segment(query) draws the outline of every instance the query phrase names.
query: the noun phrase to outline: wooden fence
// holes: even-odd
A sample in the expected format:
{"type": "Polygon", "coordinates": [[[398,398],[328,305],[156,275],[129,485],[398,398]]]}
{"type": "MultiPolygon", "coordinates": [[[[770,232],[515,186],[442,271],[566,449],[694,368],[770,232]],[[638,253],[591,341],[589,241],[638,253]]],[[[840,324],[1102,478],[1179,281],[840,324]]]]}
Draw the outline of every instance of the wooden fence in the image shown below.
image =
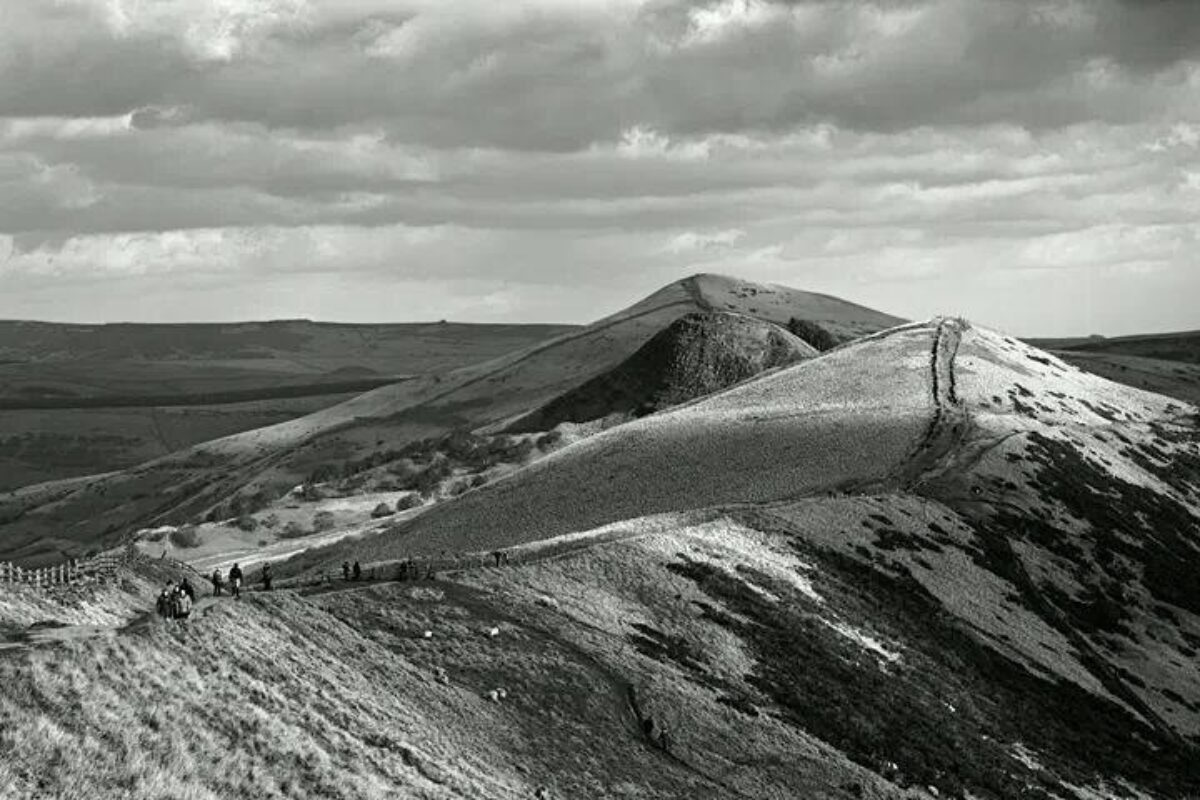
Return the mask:
{"type": "Polygon", "coordinates": [[[22,584],[42,588],[76,583],[108,580],[115,576],[124,560],[121,554],[105,553],[86,559],[72,559],[50,567],[34,568],[23,568],[8,562],[0,562],[0,584],[22,584]]]}

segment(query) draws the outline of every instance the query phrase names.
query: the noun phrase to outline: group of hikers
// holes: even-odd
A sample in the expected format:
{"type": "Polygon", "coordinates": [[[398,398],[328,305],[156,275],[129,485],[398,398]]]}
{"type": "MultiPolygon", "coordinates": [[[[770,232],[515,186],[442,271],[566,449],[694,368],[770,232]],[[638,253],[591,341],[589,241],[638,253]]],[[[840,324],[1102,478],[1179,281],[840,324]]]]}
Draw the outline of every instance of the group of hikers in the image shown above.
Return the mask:
{"type": "Polygon", "coordinates": [[[186,577],[177,584],[169,582],[157,598],[156,609],[159,616],[167,619],[184,620],[188,618],[195,603],[195,589],[186,577]]]}
{"type": "MultiPolygon", "coordinates": [[[[195,602],[195,589],[185,577],[179,584],[168,584],[159,596],[157,605],[160,616],[173,619],[187,619],[195,602]]],[[[227,576],[223,576],[219,568],[214,570],[209,578],[213,588],[213,597],[219,597],[226,589],[234,599],[239,599],[244,578],[243,570],[236,561],[228,572],[227,576]]],[[[395,577],[400,580],[419,580],[422,576],[421,565],[413,559],[407,558],[399,563],[395,577]]],[[[343,578],[346,582],[363,580],[363,569],[358,561],[344,561],[342,565],[343,578]]],[[[262,590],[269,591],[273,588],[273,574],[271,565],[267,562],[261,569],[262,590]]],[[[506,552],[494,551],[491,556],[497,566],[506,565],[510,562],[506,552]]],[[[433,564],[426,564],[424,577],[433,580],[436,575],[433,564]]],[[[375,579],[375,573],[373,569],[370,578],[375,579]]]]}
{"type": "MultiPolygon", "coordinates": [[[[214,597],[220,596],[227,585],[230,595],[236,599],[240,599],[241,588],[243,581],[243,572],[239,564],[235,562],[229,571],[227,580],[222,577],[219,569],[215,569],[209,579],[212,584],[214,597]]],[[[261,571],[261,579],[264,591],[271,591],[273,583],[273,573],[270,563],[265,563],[261,571]]]]}
{"type": "MultiPolygon", "coordinates": [[[[195,604],[196,594],[195,589],[186,576],[178,584],[168,583],[157,598],[157,610],[159,615],[165,618],[182,620],[187,618],[195,604]]],[[[234,599],[239,599],[244,578],[243,571],[238,563],[234,563],[225,577],[218,568],[214,570],[209,578],[213,588],[213,597],[219,597],[226,589],[234,599]]],[[[271,564],[264,564],[260,573],[264,591],[272,590],[273,578],[271,564]]]]}

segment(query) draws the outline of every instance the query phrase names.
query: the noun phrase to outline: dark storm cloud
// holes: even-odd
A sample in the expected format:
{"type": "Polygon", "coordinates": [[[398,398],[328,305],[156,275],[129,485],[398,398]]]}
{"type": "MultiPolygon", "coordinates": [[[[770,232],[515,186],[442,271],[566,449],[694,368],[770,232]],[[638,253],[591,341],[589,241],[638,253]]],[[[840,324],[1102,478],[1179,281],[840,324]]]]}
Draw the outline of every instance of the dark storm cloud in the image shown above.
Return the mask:
{"type": "MultiPolygon", "coordinates": [[[[1018,320],[1020,309],[993,301],[989,288],[1015,286],[1021,275],[1095,270],[1117,279],[1093,294],[1115,308],[1136,274],[1164,303],[1200,287],[1190,262],[1200,210],[1200,2],[914,0],[768,2],[764,0],[155,0],[5,0],[0,39],[0,270],[9,314],[38,287],[111,277],[131,281],[164,274],[222,286],[235,273],[251,293],[271,276],[304,275],[290,289],[297,298],[361,281],[361,298],[373,297],[393,273],[417,280],[641,287],[697,269],[721,270],[852,294],[885,286],[915,316],[940,297],[958,304],[955,282],[978,291],[979,315],[1018,320]]],[[[518,313],[515,295],[497,290],[485,314],[518,313]]]]}

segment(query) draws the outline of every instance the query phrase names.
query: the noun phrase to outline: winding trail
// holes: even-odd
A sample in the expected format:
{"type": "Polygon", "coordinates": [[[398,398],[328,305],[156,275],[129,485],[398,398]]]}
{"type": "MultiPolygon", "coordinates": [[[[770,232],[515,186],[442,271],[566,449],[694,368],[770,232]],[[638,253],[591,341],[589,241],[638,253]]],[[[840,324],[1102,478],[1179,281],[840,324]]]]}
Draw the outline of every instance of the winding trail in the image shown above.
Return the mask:
{"type": "Polygon", "coordinates": [[[939,322],[931,344],[930,369],[933,411],[927,430],[900,472],[899,481],[904,490],[913,491],[946,472],[954,463],[971,427],[970,415],[958,395],[955,361],[966,324],[958,320],[944,319],[939,322]]]}

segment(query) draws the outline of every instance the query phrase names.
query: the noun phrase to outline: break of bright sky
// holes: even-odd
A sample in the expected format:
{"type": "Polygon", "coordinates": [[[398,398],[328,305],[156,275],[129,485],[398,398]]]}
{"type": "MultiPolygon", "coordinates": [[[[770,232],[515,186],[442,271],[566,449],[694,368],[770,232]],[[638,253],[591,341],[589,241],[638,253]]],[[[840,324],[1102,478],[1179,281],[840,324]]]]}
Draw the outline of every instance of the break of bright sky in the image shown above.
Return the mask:
{"type": "Polygon", "coordinates": [[[718,272],[832,294],[912,319],[946,312],[1028,336],[1200,328],[1200,3],[1192,0],[891,0],[871,2],[690,0],[0,0],[0,317],[73,321],[174,321],[298,317],[350,321],[590,321],[692,272],[718,272]]]}

